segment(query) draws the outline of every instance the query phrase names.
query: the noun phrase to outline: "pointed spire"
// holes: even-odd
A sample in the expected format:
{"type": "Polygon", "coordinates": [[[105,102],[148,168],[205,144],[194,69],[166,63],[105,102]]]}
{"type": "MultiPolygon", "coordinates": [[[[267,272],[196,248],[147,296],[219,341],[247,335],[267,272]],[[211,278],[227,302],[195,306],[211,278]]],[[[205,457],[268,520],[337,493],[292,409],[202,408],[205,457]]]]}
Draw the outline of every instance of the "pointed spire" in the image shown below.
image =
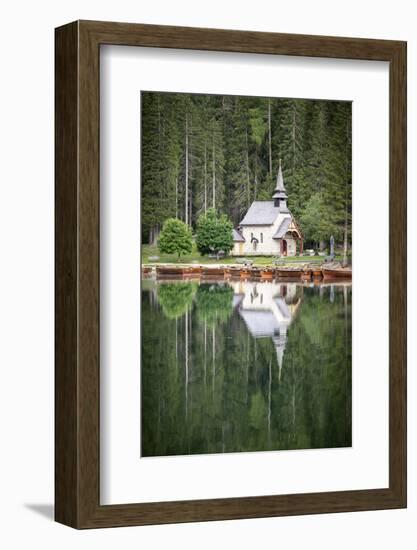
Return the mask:
{"type": "Polygon", "coordinates": [[[287,198],[283,177],[282,170],[281,159],[279,159],[279,166],[276,186],[274,191],[273,198],[287,198]]]}
{"type": "Polygon", "coordinates": [[[281,158],[279,160],[279,167],[278,171],[277,180],[275,191],[278,191],[285,192],[285,189],[284,184],[282,171],[281,158]]]}

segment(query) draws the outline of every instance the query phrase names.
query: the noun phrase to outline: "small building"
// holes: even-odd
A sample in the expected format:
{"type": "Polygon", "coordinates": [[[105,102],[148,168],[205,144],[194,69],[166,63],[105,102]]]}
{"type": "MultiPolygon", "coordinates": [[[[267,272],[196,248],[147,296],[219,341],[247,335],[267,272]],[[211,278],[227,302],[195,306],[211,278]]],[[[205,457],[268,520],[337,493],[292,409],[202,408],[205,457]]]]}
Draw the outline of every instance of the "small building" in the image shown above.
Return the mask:
{"type": "Polygon", "coordinates": [[[280,160],[276,186],[271,201],[254,201],[239,225],[237,230],[233,230],[234,245],[231,254],[235,256],[263,255],[268,256],[293,256],[303,251],[303,236],[294,218],[288,208],[287,203],[288,197],[286,193],[280,160]]]}

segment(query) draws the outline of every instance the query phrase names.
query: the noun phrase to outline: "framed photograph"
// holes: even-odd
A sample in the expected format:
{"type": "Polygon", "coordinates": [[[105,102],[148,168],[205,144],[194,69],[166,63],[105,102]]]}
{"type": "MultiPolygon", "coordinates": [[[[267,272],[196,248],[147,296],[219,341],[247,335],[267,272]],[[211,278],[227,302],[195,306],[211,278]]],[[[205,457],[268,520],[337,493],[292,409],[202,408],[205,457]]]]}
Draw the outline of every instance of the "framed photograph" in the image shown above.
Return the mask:
{"type": "Polygon", "coordinates": [[[77,21],[56,29],[56,521],[77,528],[89,528],[403,508],[406,501],[406,42],[84,21],[77,21]]]}

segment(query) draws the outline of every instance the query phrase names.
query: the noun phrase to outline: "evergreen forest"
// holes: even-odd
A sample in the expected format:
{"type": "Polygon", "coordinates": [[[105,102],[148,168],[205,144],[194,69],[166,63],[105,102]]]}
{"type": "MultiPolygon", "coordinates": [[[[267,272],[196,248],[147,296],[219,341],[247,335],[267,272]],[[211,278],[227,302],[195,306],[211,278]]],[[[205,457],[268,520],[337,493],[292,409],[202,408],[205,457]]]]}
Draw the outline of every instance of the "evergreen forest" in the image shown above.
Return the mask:
{"type": "Polygon", "coordinates": [[[327,241],[333,233],[337,244],[349,249],[351,244],[351,113],[352,103],[347,101],[314,100],[152,92],[141,92],[142,123],[141,181],[142,215],[142,243],[156,244],[162,225],[167,218],[178,218],[195,230],[199,216],[211,208],[227,215],[236,228],[253,200],[270,200],[275,186],[280,158],[282,166],[289,207],[302,230],[306,244],[327,241]]]}

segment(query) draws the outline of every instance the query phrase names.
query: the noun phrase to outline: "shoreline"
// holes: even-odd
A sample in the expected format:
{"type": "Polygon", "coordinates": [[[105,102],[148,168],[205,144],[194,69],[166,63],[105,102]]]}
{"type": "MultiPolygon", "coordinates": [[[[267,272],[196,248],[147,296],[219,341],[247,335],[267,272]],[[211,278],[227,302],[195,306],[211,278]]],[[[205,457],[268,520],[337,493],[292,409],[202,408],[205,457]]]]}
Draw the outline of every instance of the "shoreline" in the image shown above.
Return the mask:
{"type": "Polygon", "coordinates": [[[220,264],[211,264],[207,265],[195,264],[188,265],[170,264],[142,265],[141,270],[142,276],[155,277],[159,279],[202,279],[214,278],[218,280],[226,280],[233,279],[267,281],[278,280],[282,281],[289,280],[296,280],[308,282],[317,281],[352,281],[352,268],[344,268],[337,264],[328,262],[321,265],[275,266],[246,266],[239,264],[230,265],[220,264]]]}

